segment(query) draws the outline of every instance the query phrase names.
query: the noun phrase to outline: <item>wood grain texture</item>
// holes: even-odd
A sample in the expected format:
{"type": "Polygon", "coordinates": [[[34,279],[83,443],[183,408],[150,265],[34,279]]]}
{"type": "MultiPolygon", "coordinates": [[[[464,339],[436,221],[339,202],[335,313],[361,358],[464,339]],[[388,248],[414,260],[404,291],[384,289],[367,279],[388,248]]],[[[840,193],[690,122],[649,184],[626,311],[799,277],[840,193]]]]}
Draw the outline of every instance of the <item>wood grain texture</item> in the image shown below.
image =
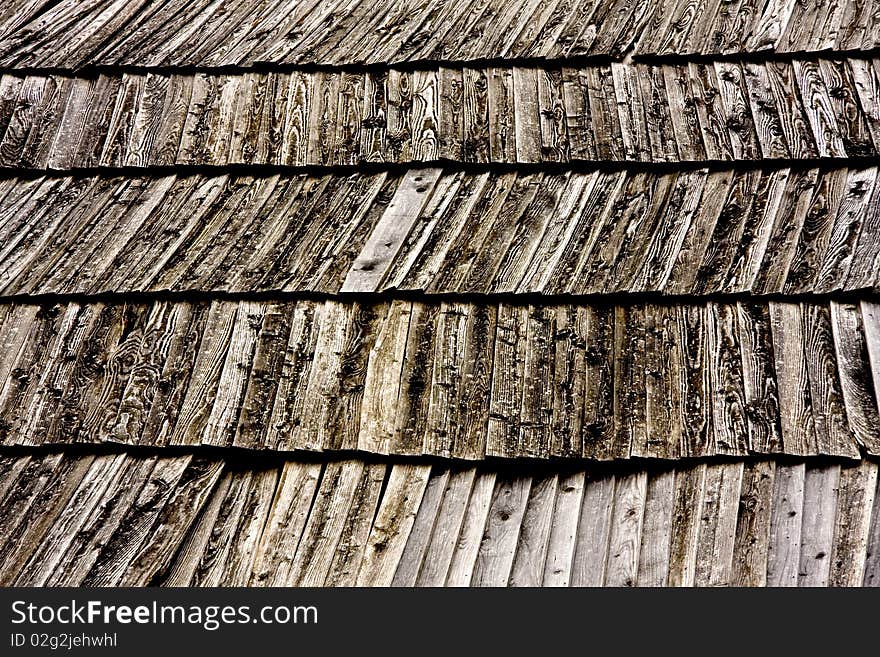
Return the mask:
{"type": "Polygon", "coordinates": [[[873,305],[836,302],[752,301],[661,304],[657,303],[518,305],[506,303],[395,300],[375,303],[340,299],[318,302],[235,301],[11,305],[0,318],[0,339],[7,350],[0,364],[0,402],[5,410],[0,432],[6,445],[96,442],[149,446],[234,447],[250,450],[360,450],[376,454],[427,455],[478,461],[487,458],[681,459],[686,457],[745,456],[751,452],[857,458],[860,448],[875,453],[877,329],[873,305]]]}
{"type": "Polygon", "coordinates": [[[559,474],[526,466],[514,471],[497,463],[462,469],[445,462],[422,466],[365,462],[359,459],[304,461],[293,458],[268,459],[260,465],[225,456],[217,458],[135,455],[122,450],[114,454],[79,457],[59,455],[3,456],[0,467],[9,484],[0,491],[0,574],[5,581],[113,585],[125,583],[214,585],[218,584],[417,585],[536,585],[749,586],[851,586],[874,583],[877,469],[875,462],[825,462],[809,459],[730,461],[643,469],[640,464],[603,471],[580,464],[559,474]]]}

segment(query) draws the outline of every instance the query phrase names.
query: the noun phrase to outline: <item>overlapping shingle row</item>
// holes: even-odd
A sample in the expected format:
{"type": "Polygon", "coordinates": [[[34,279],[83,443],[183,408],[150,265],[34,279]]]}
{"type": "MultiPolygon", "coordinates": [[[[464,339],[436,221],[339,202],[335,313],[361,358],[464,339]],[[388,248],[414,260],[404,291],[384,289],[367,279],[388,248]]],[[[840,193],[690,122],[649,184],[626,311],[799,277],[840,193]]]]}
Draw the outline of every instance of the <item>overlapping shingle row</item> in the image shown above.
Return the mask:
{"type": "Polygon", "coordinates": [[[569,0],[488,2],[484,0],[372,0],[264,0],[242,3],[229,0],[161,1],[70,0],[42,2],[7,0],[0,12],[0,66],[79,68],[92,65],[183,66],[247,66],[259,63],[341,65],[435,60],[460,61],[487,59],[556,59],[588,56],[620,59],[628,54],[671,56],[768,52],[786,53],[871,50],[880,46],[879,11],[871,0],[846,0],[823,3],[788,0],[745,0],[705,2],[694,0],[569,0]]]}
{"type": "Polygon", "coordinates": [[[0,78],[0,166],[45,169],[201,165],[238,165],[320,166],[443,160],[480,163],[523,163],[591,161],[680,162],[875,157],[880,147],[880,59],[812,60],[762,63],[712,62],[669,65],[622,64],[547,68],[512,66],[402,70],[207,74],[110,74],[87,78],[7,74],[0,78]]]}
{"type": "Polygon", "coordinates": [[[251,293],[378,293],[591,295],[637,293],[676,295],[741,294],[766,295],[868,291],[880,289],[880,192],[876,167],[862,168],[810,168],[699,170],[678,173],[576,172],[465,173],[454,169],[413,169],[404,174],[244,175],[90,176],[0,180],[0,291],[5,296],[146,292],[251,293]]]}
{"type": "Polygon", "coordinates": [[[288,302],[243,301],[7,305],[2,307],[0,375],[0,442],[7,445],[83,443],[235,447],[265,450],[358,450],[367,453],[446,456],[473,460],[487,457],[572,457],[604,460],[637,457],[672,459],[757,453],[859,457],[860,450],[880,455],[877,383],[880,369],[880,309],[876,303],[729,303],[528,305],[451,302],[344,302],[333,300],[288,302]]]}
{"type": "Polygon", "coordinates": [[[880,519],[878,515],[877,464],[870,462],[843,465],[759,460],[712,464],[669,464],[658,470],[618,472],[576,468],[536,471],[488,466],[389,464],[353,459],[322,463],[291,460],[241,465],[232,458],[111,454],[93,456],[51,454],[0,458],[0,581],[3,585],[334,586],[372,585],[395,586],[842,586],[877,585],[880,574],[880,519]]]}

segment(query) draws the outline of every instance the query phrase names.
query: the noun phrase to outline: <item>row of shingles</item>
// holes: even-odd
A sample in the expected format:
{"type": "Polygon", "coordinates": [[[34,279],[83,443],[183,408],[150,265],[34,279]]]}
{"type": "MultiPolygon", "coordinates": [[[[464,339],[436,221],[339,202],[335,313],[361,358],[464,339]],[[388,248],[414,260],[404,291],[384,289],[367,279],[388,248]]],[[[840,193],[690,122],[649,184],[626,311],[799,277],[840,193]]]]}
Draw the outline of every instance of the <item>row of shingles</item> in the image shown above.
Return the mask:
{"type": "Polygon", "coordinates": [[[22,3],[0,15],[0,66],[79,68],[88,64],[155,66],[203,66],[248,65],[256,62],[342,64],[438,60],[461,61],[488,58],[551,58],[588,55],[620,58],[630,48],[646,18],[650,4],[624,0],[516,0],[504,3],[475,0],[448,0],[441,2],[382,0],[375,2],[348,0],[315,1],[265,0],[255,3],[239,3],[228,0],[165,0],[161,2],[94,0],[69,0],[58,3],[22,3]]]}
{"type": "Polygon", "coordinates": [[[146,73],[82,78],[4,75],[0,81],[0,166],[61,169],[92,167],[254,164],[294,166],[447,160],[470,162],[526,163],[584,161],[682,162],[687,161],[874,157],[880,147],[880,60],[851,59],[737,64],[732,62],[648,66],[623,64],[551,69],[529,67],[435,68],[415,71],[262,73],[169,75],[146,73]]]}
{"type": "Polygon", "coordinates": [[[60,177],[0,180],[0,294],[11,295],[157,291],[374,293],[394,290],[445,293],[578,295],[655,292],[680,295],[825,293],[880,288],[880,189],[876,167],[852,169],[699,170],[675,174],[602,172],[472,174],[419,168],[402,175],[169,176],[156,178],[60,177]]]}
{"type": "Polygon", "coordinates": [[[876,167],[860,169],[698,170],[676,174],[634,173],[517,173],[470,175],[448,172],[439,177],[432,197],[406,218],[384,215],[351,267],[341,288],[344,292],[425,291],[432,293],[525,293],[586,295],[631,292],[702,295],[715,293],[790,294],[877,288],[880,241],[880,194],[876,167]],[[379,253],[370,245],[377,242],[390,247],[379,253]]]}
{"type": "Polygon", "coordinates": [[[692,465],[658,470],[606,473],[577,470],[548,474],[442,465],[388,465],[355,460],[251,466],[189,456],[136,456],[123,453],[94,456],[37,455],[0,458],[4,484],[0,492],[0,580],[9,585],[198,585],[595,586],[855,586],[880,584],[880,520],[878,516],[877,465],[869,461],[850,464],[756,461],[692,465]]]}
{"type": "Polygon", "coordinates": [[[450,0],[442,3],[334,0],[330,2],[273,0],[237,5],[225,0],[167,0],[159,3],[68,0],[60,3],[12,2],[0,17],[0,60],[4,65],[68,67],[74,68],[93,63],[109,65],[248,65],[255,62],[344,64],[436,60],[462,61],[485,58],[554,58],[580,56],[622,57],[641,34],[635,53],[642,55],[730,54],[770,50],[780,53],[872,49],[880,46],[880,34],[875,26],[879,8],[874,0],[811,4],[790,0],[718,2],[703,3],[692,0],[661,0],[639,3],[628,0],[555,0],[545,3],[523,0],[501,4],[469,0],[450,0]]]}
{"type": "Polygon", "coordinates": [[[377,303],[332,301],[285,302],[123,303],[5,306],[0,333],[5,355],[0,362],[0,437],[7,446],[101,441],[145,445],[213,446],[271,450],[359,450],[372,453],[480,459],[486,457],[677,458],[758,453],[859,457],[860,450],[880,454],[876,381],[880,356],[880,313],[874,303],[737,303],[526,306],[396,301],[377,303]]]}
{"type": "Polygon", "coordinates": [[[92,177],[3,181],[0,262],[0,284],[7,293],[79,293],[172,290],[222,291],[293,290],[336,292],[399,182],[399,176],[357,174],[348,176],[236,176],[92,177]]]}
{"type": "Polygon", "coordinates": [[[392,583],[397,585],[450,586],[722,586],[841,586],[878,585],[879,526],[876,464],[866,461],[848,465],[753,461],[690,465],[656,471],[609,474],[567,471],[539,476],[482,469],[434,469],[392,583]]]}
{"type": "Polygon", "coordinates": [[[745,0],[702,2],[695,0],[661,0],[654,3],[646,24],[634,49],[635,55],[668,55],[729,54],[772,50],[778,53],[786,53],[872,49],[880,46],[880,32],[877,28],[880,6],[875,0],[844,0],[837,2],[800,2],[796,0],[745,0]]]}
{"type": "Polygon", "coordinates": [[[157,583],[196,586],[242,585],[369,585],[389,582],[404,546],[430,472],[430,466],[370,464],[355,460],[320,463],[289,462],[272,465],[237,466],[230,461],[186,455],[169,456],[119,453],[82,456],[60,454],[0,457],[3,476],[0,503],[0,580],[6,585],[72,586],[140,586],[157,583]]]}

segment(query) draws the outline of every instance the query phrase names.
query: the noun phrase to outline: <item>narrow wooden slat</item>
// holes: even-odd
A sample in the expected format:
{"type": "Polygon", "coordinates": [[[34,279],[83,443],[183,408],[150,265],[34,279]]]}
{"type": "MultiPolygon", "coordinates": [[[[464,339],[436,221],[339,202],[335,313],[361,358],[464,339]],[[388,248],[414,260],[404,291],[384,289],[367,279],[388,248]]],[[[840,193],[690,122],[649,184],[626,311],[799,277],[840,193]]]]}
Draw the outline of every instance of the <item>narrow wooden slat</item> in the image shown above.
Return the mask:
{"type": "Polygon", "coordinates": [[[743,463],[738,463],[707,465],[698,532],[695,573],[695,585],[700,586],[725,586],[731,584],[737,517],[737,504],[740,494],[743,475],[743,463]]]}
{"type": "Polygon", "coordinates": [[[645,351],[646,423],[645,440],[644,444],[633,444],[632,456],[664,458],[678,458],[683,447],[682,406],[683,402],[679,381],[682,364],[682,354],[678,339],[677,315],[673,307],[649,304],[645,309],[645,351]]]}
{"type": "Polygon", "coordinates": [[[876,168],[848,169],[845,190],[835,213],[834,222],[824,259],[816,276],[815,292],[828,292],[841,289],[845,287],[862,227],[872,211],[870,204],[876,184],[877,172],[876,168]]]}
{"type": "Polygon", "coordinates": [[[441,174],[441,169],[413,170],[403,178],[395,194],[345,278],[341,292],[368,292],[376,290],[427,200],[441,174]]]}
{"type": "Polygon", "coordinates": [[[755,461],[744,463],[736,526],[731,579],[731,585],[742,586],[762,586],[766,583],[771,520],[774,487],[775,463],[771,461],[755,461]]]}
{"type": "Polygon", "coordinates": [[[762,158],[789,158],[790,153],[776,100],[773,94],[773,87],[766,67],[760,64],[745,62],[742,66],[743,76],[742,80],[746,89],[751,111],[753,117],[761,152],[762,158]]]}
{"type": "Polygon", "coordinates": [[[551,428],[550,433],[550,454],[554,456],[580,456],[582,447],[581,435],[584,417],[584,405],[581,401],[584,397],[586,383],[587,309],[568,306],[560,306],[555,309],[553,332],[554,351],[551,428]]]}
{"type": "MultiPolygon", "coordinates": [[[[57,417],[59,408],[57,391],[66,389],[72,378],[77,354],[82,348],[82,343],[95,317],[95,305],[69,304],[60,325],[57,337],[49,349],[47,362],[39,376],[32,376],[28,389],[27,401],[23,405],[24,413],[18,413],[18,422],[11,422],[16,416],[11,414],[7,424],[11,425],[9,442],[21,444],[37,443],[47,432],[57,417]]],[[[12,346],[17,332],[23,337],[26,331],[15,331],[14,314],[10,313],[3,325],[4,338],[0,344],[17,354],[17,348],[12,346]]],[[[0,364],[0,377],[5,378],[5,368],[0,364]]],[[[11,358],[7,363],[12,364],[11,358]]]]}
{"type": "MultiPolygon", "coordinates": [[[[718,174],[710,174],[703,169],[678,175],[674,187],[670,190],[668,200],[662,210],[662,216],[657,219],[656,234],[644,253],[644,263],[640,271],[633,277],[630,288],[632,292],[664,290],[677,260],[682,246],[687,243],[687,251],[691,251],[693,242],[692,222],[697,215],[704,191],[714,189],[718,174]]],[[[683,258],[693,264],[702,253],[686,253],[683,258]]],[[[729,178],[721,177],[721,182],[727,182],[729,178]]]]}
{"type": "Polygon", "coordinates": [[[238,310],[238,304],[231,302],[212,302],[209,312],[204,334],[199,345],[198,354],[192,369],[193,373],[174,428],[169,437],[169,444],[179,444],[190,445],[199,443],[203,426],[207,421],[220,379],[223,364],[226,357],[238,310]]]}
{"type": "Polygon", "coordinates": [[[400,386],[394,420],[390,451],[396,454],[420,454],[426,451],[426,439],[428,427],[430,396],[433,391],[431,378],[434,368],[434,361],[437,320],[440,309],[436,304],[413,303],[400,375],[400,386]]]}
{"type": "Polygon", "coordinates": [[[673,117],[677,112],[677,107],[671,104],[671,100],[667,95],[664,72],[662,66],[648,66],[647,69],[631,67],[640,80],[642,104],[644,108],[652,160],[656,162],[670,162],[679,161],[680,157],[673,117]]]}
{"type": "Polygon", "coordinates": [[[669,250],[665,268],[658,268],[653,289],[659,289],[671,294],[688,293],[693,290],[699,270],[699,264],[703,259],[723,207],[727,193],[733,178],[730,171],[709,173],[705,181],[705,186],[699,199],[694,199],[695,204],[689,222],[682,222],[678,227],[676,238],[679,248],[669,250]]]}
{"type": "Polygon", "coordinates": [[[675,473],[672,469],[648,474],[638,567],[637,584],[642,587],[658,587],[666,585],[669,560],[670,541],[672,528],[672,514],[674,498],[675,473]]]}
{"type": "Polygon", "coordinates": [[[371,478],[364,463],[357,459],[327,463],[322,474],[320,483],[295,553],[288,554],[289,564],[284,563],[276,581],[282,581],[287,585],[322,585],[328,573],[344,531],[348,514],[362,484],[371,478]],[[285,578],[280,579],[285,568],[287,573],[285,578]]]}
{"type": "Polygon", "coordinates": [[[578,525],[584,490],[585,475],[582,471],[568,475],[560,476],[555,507],[552,514],[551,525],[548,538],[547,551],[543,576],[541,582],[542,586],[568,586],[570,581],[571,566],[574,554],[578,525]]]}
{"type": "Polygon", "coordinates": [[[871,0],[843,3],[840,27],[834,46],[843,50],[852,50],[859,49],[869,32],[872,11],[875,6],[871,0]]]}
{"type": "Polygon", "coordinates": [[[811,35],[815,23],[819,21],[822,15],[822,7],[817,4],[804,4],[795,2],[793,9],[785,27],[781,30],[780,38],[776,45],[776,49],[781,52],[796,52],[811,49],[812,43],[811,35]]]}
{"type": "Polygon", "coordinates": [[[181,320],[186,321],[188,315],[186,306],[180,306],[181,313],[175,312],[176,308],[170,304],[159,303],[152,306],[147,320],[142,339],[135,356],[136,360],[123,393],[114,425],[111,431],[114,440],[134,444],[140,440],[147,414],[150,412],[159,377],[165,365],[165,350],[173,347],[174,336],[180,331],[175,324],[181,320]]]}
{"type": "MultiPolygon", "coordinates": [[[[647,74],[627,65],[615,63],[611,65],[611,70],[615,96],[615,102],[620,122],[621,136],[624,149],[624,159],[634,161],[650,161],[652,157],[652,145],[649,141],[648,131],[649,127],[645,111],[651,107],[652,100],[649,95],[643,101],[640,90],[639,79],[644,78],[647,74]]],[[[655,141],[659,140],[659,126],[655,125],[651,126],[656,135],[655,141]]],[[[658,150],[662,161],[663,149],[658,150]]]]}
{"type": "Polygon", "coordinates": [[[819,60],[819,71],[827,88],[845,152],[850,157],[865,157],[876,155],[877,152],[871,138],[866,119],[860,106],[858,93],[855,80],[852,75],[850,67],[844,62],[834,62],[827,60],[819,60]]]}
{"type": "Polygon", "coordinates": [[[831,557],[834,535],[834,527],[838,503],[838,489],[841,468],[838,464],[829,466],[808,468],[805,473],[804,486],[804,500],[798,581],[798,586],[812,587],[827,586],[831,563],[831,557]]]}
{"type": "Polygon", "coordinates": [[[797,303],[783,302],[771,302],[769,307],[771,320],[772,337],[780,404],[780,416],[783,453],[804,455],[817,453],[816,433],[813,418],[813,405],[806,362],[804,327],[801,308],[797,303]]]}
{"type": "Polygon", "coordinates": [[[773,228],[786,196],[792,174],[791,169],[774,169],[767,174],[759,176],[755,192],[749,194],[750,203],[748,211],[742,220],[742,226],[739,238],[733,241],[728,267],[723,288],[727,291],[752,291],[770,240],[773,234],[773,228]]]}
{"type": "Polygon", "coordinates": [[[624,144],[616,101],[616,95],[611,66],[603,66],[587,68],[587,94],[590,107],[593,133],[596,139],[596,149],[597,159],[604,160],[625,160],[624,144]]]}
{"type": "Polygon", "coordinates": [[[530,307],[527,321],[523,373],[523,388],[519,418],[519,456],[538,458],[546,458],[550,452],[550,430],[552,422],[553,341],[552,340],[554,309],[530,307]]]}
{"type": "Polygon", "coordinates": [[[463,161],[484,163],[489,161],[491,138],[489,81],[485,72],[481,69],[465,68],[462,73],[463,87],[462,85],[463,157],[463,161]]]}
{"type": "Polygon", "coordinates": [[[834,343],[831,312],[825,304],[803,304],[802,309],[806,344],[805,349],[813,409],[813,415],[819,453],[857,458],[859,454],[856,437],[850,429],[846,406],[842,391],[834,343]]]}
{"type": "Polygon", "coordinates": [[[615,478],[615,490],[604,582],[605,586],[635,586],[637,579],[647,488],[647,474],[642,472],[638,474],[615,478]]]}
{"type": "Polygon", "coordinates": [[[416,161],[432,161],[438,159],[439,153],[439,103],[440,85],[437,70],[416,71],[413,77],[413,106],[412,127],[413,131],[412,142],[413,151],[412,159],[416,161]]]}
{"type": "Polygon", "coordinates": [[[815,279],[822,264],[831,239],[834,224],[833,217],[844,192],[847,175],[846,169],[834,169],[820,172],[819,178],[809,203],[809,207],[802,226],[787,275],[784,292],[789,294],[804,293],[813,289],[815,279]]]}
{"type": "Polygon", "coordinates": [[[496,483],[496,472],[481,472],[476,475],[467,505],[457,542],[454,543],[454,548],[446,577],[446,585],[458,587],[470,585],[478,553],[484,533],[496,483]]]}
{"type": "Polygon", "coordinates": [[[764,8],[747,45],[750,50],[765,50],[774,48],[786,27],[796,4],[795,0],[770,0],[764,8]]]}
{"type": "Polygon", "coordinates": [[[393,466],[366,545],[364,554],[356,580],[357,586],[386,586],[390,585],[400,557],[404,549],[429,478],[430,466],[408,464],[393,466]]]}
{"type": "Polygon", "coordinates": [[[429,479],[404,550],[397,565],[391,585],[397,587],[413,587],[422,566],[429,543],[434,525],[440,519],[438,515],[450,478],[450,470],[446,468],[437,468],[432,471],[429,479]]]}
{"type": "Polygon", "coordinates": [[[224,586],[243,585],[249,578],[257,541],[265,523],[276,485],[278,472],[275,468],[251,470],[242,480],[242,486],[234,491],[234,495],[226,499],[207,545],[194,574],[192,585],[201,586],[224,586]]]}
{"type": "Polygon", "coordinates": [[[616,306],[614,310],[614,346],[613,350],[614,366],[614,431],[611,452],[613,458],[628,458],[634,445],[646,443],[645,350],[645,312],[642,306],[626,307],[616,306]]]}
{"type": "Polygon", "coordinates": [[[288,342],[294,308],[293,304],[274,304],[267,307],[254,353],[246,387],[243,393],[236,431],[232,442],[233,446],[249,448],[265,447],[265,439],[278,385],[284,363],[285,348],[288,342]]]}
{"type": "Polygon", "coordinates": [[[845,285],[847,290],[855,290],[880,287],[880,240],[880,185],[875,184],[868,205],[868,209],[861,226],[858,239],[853,248],[853,253],[845,285]]]}
{"type": "Polygon", "coordinates": [[[761,187],[762,177],[760,171],[737,171],[732,178],[732,182],[704,253],[694,280],[693,292],[703,294],[725,290],[737,277],[736,269],[732,270],[732,263],[737,264],[744,241],[745,225],[749,219],[753,204],[761,187]]]}
{"type": "Polygon", "coordinates": [[[880,90],[880,71],[875,62],[865,59],[852,58],[847,61],[847,65],[850,71],[855,89],[874,147],[880,149],[880,98],[878,98],[878,90],[880,90]]]}
{"type": "Polygon", "coordinates": [[[261,537],[254,558],[250,583],[264,585],[279,584],[288,581],[288,573],[299,542],[306,525],[314,495],[318,485],[321,473],[321,465],[301,463],[291,461],[286,463],[281,473],[277,491],[268,516],[265,529],[261,537]]]}
{"type": "Polygon", "coordinates": [[[335,586],[350,587],[355,585],[378,504],[387,469],[386,464],[372,463],[367,465],[352,499],[342,531],[326,577],[322,585],[326,587],[335,586]]]}
{"type": "Polygon", "coordinates": [[[731,63],[716,63],[715,67],[718,83],[718,88],[729,134],[734,159],[759,159],[761,155],[754,120],[749,107],[748,96],[742,69],[739,65],[731,63]]]}
{"type": "Polygon", "coordinates": [[[614,308],[607,306],[601,306],[586,314],[585,320],[586,326],[586,379],[584,399],[584,418],[581,433],[581,452],[584,457],[602,460],[612,458],[612,448],[614,437],[614,387],[615,367],[613,357],[613,348],[616,323],[614,308]]]}
{"type": "Polygon", "coordinates": [[[679,383],[683,401],[681,423],[684,432],[682,450],[682,455],[701,456],[714,453],[715,448],[712,422],[713,416],[708,360],[710,356],[709,345],[709,328],[706,318],[707,309],[702,306],[685,306],[677,308],[678,340],[682,356],[679,383]]]}
{"type": "Polygon", "coordinates": [[[871,454],[876,454],[880,448],[880,416],[878,416],[878,393],[874,388],[873,376],[869,371],[871,362],[864,330],[864,324],[859,305],[832,302],[830,316],[842,392],[851,434],[857,442],[871,454]]]}
{"type": "Polygon", "coordinates": [[[765,66],[772,96],[779,110],[780,126],[788,146],[788,151],[793,158],[818,156],[817,145],[807,115],[805,104],[810,102],[809,98],[803,96],[798,84],[798,79],[790,62],[768,62],[765,66]]]}
{"type": "Polygon", "coordinates": [[[880,307],[876,302],[863,301],[860,305],[861,312],[869,365],[872,373],[873,383],[875,394],[880,396],[880,307]]]}
{"type": "Polygon", "coordinates": [[[748,435],[746,413],[746,395],[736,305],[711,302],[708,306],[706,315],[708,338],[708,353],[714,356],[710,367],[709,382],[712,398],[712,423],[714,431],[714,442],[716,453],[744,455],[748,452],[748,435]]]}
{"type": "MultiPolygon", "coordinates": [[[[42,369],[51,367],[51,362],[47,362],[46,356],[51,356],[60,335],[65,334],[72,319],[61,306],[41,306],[27,323],[16,326],[20,337],[14,336],[9,341],[17,347],[16,351],[8,355],[3,364],[6,375],[0,382],[0,411],[4,420],[0,428],[0,440],[5,444],[15,444],[17,425],[25,421],[30,381],[38,378],[42,369]]],[[[41,440],[42,436],[36,435],[23,435],[19,433],[18,437],[23,444],[32,444],[41,440]]]]}
{"type": "Polygon", "coordinates": [[[585,483],[580,519],[578,524],[577,537],[571,568],[570,585],[576,587],[599,586],[604,582],[606,559],[610,532],[611,514],[615,481],[613,476],[599,476],[595,478],[590,477],[585,483]]]}
{"type": "Polygon", "coordinates": [[[415,583],[418,586],[444,586],[457,545],[468,508],[469,499],[476,479],[486,475],[478,475],[475,468],[451,471],[429,536],[415,583]]]}
{"type": "Polygon", "coordinates": [[[48,84],[51,90],[55,85],[47,77],[39,76],[27,76],[19,89],[14,107],[9,117],[8,124],[0,142],[0,165],[7,167],[18,165],[21,156],[29,135],[35,123],[40,120],[39,111],[48,84]]]}
{"type": "Polygon", "coordinates": [[[588,93],[588,81],[585,71],[574,68],[563,67],[562,72],[562,81],[563,103],[565,111],[565,123],[569,141],[569,153],[572,161],[587,160],[593,160],[597,158],[596,139],[592,131],[591,110],[588,93]]]}
{"type": "Polygon", "coordinates": [[[498,245],[503,251],[503,255],[494,266],[494,276],[487,289],[497,293],[514,292],[521,286],[533,260],[545,241],[550,241],[551,237],[548,233],[551,219],[565,208],[559,208],[570,177],[566,174],[552,174],[532,179],[529,183],[529,188],[523,198],[524,207],[521,215],[515,218],[515,224],[500,234],[504,241],[498,245]]]}
{"type": "Polygon", "coordinates": [[[489,409],[486,450],[487,456],[515,456],[519,454],[520,446],[520,416],[523,385],[525,354],[527,349],[526,328],[528,321],[528,308],[523,306],[512,306],[504,304],[498,310],[494,355],[494,362],[489,409]]]}
{"type": "Polygon", "coordinates": [[[201,434],[194,437],[200,442],[207,445],[226,446],[231,445],[234,439],[250,372],[268,308],[268,305],[251,302],[241,302],[237,309],[235,323],[232,331],[213,403],[201,434]]]}
{"type": "Polygon", "coordinates": [[[862,584],[865,571],[866,553],[871,517],[877,485],[877,464],[870,462],[862,462],[858,464],[842,466],[840,473],[840,484],[837,511],[834,532],[834,542],[831,552],[829,582],[829,586],[858,586],[862,584]]]}
{"type": "Polygon", "coordinates": [[[688,68],[690,83],[690,89],[703,138],[707,158],[711,160],[733,160],[733,153],[730,132],[727,128],[719,87],[719,83],[714,67],[695,63],[689,63],[688,68]]]}
{"type": "Polygon", "coordinates": [[[818,170],[814,169],[793,170],[787,182],[781,207],[774,220],[765,249],[762,266],[758,269],[751,290],[765,294],[782,292],[785,283],[785,279],[793,261],[795,251],[817,182],[818,170]]]}
{"type": "MultiPolygon", "coordinates": [[[[561,188],[558,192],[558,200],[550,212],[541,212],[536,206],[534,215],[549,214],[542,233],[532,229],[531,225],[540,225],[540,222],[531,221],[527,224],[530,228],[522,233],[523,237],[535,242],[529,249],[532,253],[524,274],[517,287],[516,292],[536,292],[544,290],[552,277],[573,237],[578,221],[574,220],[587,201],[589,192],[599,177],[598,171],[591,174],[571,174],[565,177],[553,176],[548,179],[550,183],[561,183],[561,188]]],[[[541,194],[535,200],[547,207],[552,202],[553,196],[541,194]]],[[[507,258],[519,249],[510,249],[507,258]]],[[[525,239],[513,241],[523,243],[525,239]]]]}
{"type": "Polygon", "coordinates": [[[395,411],[398,405],[404,357],[412,314],[412,303],[394,300],[390,306],[388,314],[377,335],[368,359],[364,385],[363,397],[357,441],[357,448],[364,451],[385,454],[389,453],[395,430],[395,411]]]}
{"type": "Polygon", "coordinates": [[[796,61],[793,64],[794,72],[805,106],[808,119],[812,128],[818,151],[819,157],[846,157],[847,153],[841,135],[841,131],[834,113],[828,89],[821,76],[817,63],[796,61]]]}
{"type": "MultiPolygon", "coordinates": [[[[451,439],[453,458],[478,459],[487,453],[492,383],[495,371],[493,357],[496,346],[497,309],[481,306],[471,306],[464,324],[464,346],[461,363],[457,368],[458,376],[453,389],[454,397],[450,401],[451,408],[458,407],[455,418],[447,417],[449,435],[451,439]]],[[[432,389],[432,414],[435,402],[432,389]]],[[[435,359],[435,369],[439,360],[435,359]]]]}
{"type": "Polygon", "coordinates": [[[878,578],[880,578],[880,550],[880,512],[880,497],[875,489],[873,507],[870,513],[871,517],[866,546],[866,557],[862,585],[867,586],[874,587],[878,586],[878,578]]]}
{"type": "Polygon", "coordinates": [[[465,142],[464,121],[465,106],[463,72],[458,69],[446,67],[439,67],[439,124],[438,128],[439,138],[439,158],[455,161],[464,161],[464,146],[465,142]]]}
{"type": "Polygon", "coordinates": [[[542,584],[549,547],[550,533],[558,494],[559,478],[557,474],[543,477],[535,477],[532,482],[525,511],[522,520],[508,583],[512,587],[536,587],[542,584]]]}
{"type": "Polygon", "coordinates": [[[771,586],[797,586],[802,529],[804,494],[805,467],[802,463],[795,465],[777,464],[773,481],[773,500],[770,521],[770,538],[767,561],[767,576],[766,585],[771,586]]]}
{"type": "Polygon", "coordinates": [[[673,133],[681,159],[685,161],[699,161],[707,158],[696,102],[692,94],[689,79],[689,69],[685,66],[664,66],[659,69],[662,75],[665,86],[665,95],[669,106],[673,133]]]}
{"type": "Polygon", "coordinates": [[[668,576],[667,585],[679,587],[689,587],[694,585],[699,523],[699,510],[702,505],[702,498],[706,473],[706,464],[699,464],[676,469],[674,487],[674,500],[672,510],[672,526],[670,538],[668,576]]]}

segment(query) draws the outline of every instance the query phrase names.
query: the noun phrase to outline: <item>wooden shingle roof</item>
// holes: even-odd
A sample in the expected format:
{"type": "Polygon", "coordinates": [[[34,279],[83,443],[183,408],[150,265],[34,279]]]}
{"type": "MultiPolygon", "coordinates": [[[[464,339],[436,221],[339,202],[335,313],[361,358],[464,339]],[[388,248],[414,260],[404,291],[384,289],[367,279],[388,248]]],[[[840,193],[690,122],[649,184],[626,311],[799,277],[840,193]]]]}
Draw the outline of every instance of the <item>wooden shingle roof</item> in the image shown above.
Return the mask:
{"type": "Polygon", "coordinates": [[[0,585],[880,585],[880,297],[880,2],[536,0],[329,0],[161,0],[7,0],[0,13],[0,585]]]}

